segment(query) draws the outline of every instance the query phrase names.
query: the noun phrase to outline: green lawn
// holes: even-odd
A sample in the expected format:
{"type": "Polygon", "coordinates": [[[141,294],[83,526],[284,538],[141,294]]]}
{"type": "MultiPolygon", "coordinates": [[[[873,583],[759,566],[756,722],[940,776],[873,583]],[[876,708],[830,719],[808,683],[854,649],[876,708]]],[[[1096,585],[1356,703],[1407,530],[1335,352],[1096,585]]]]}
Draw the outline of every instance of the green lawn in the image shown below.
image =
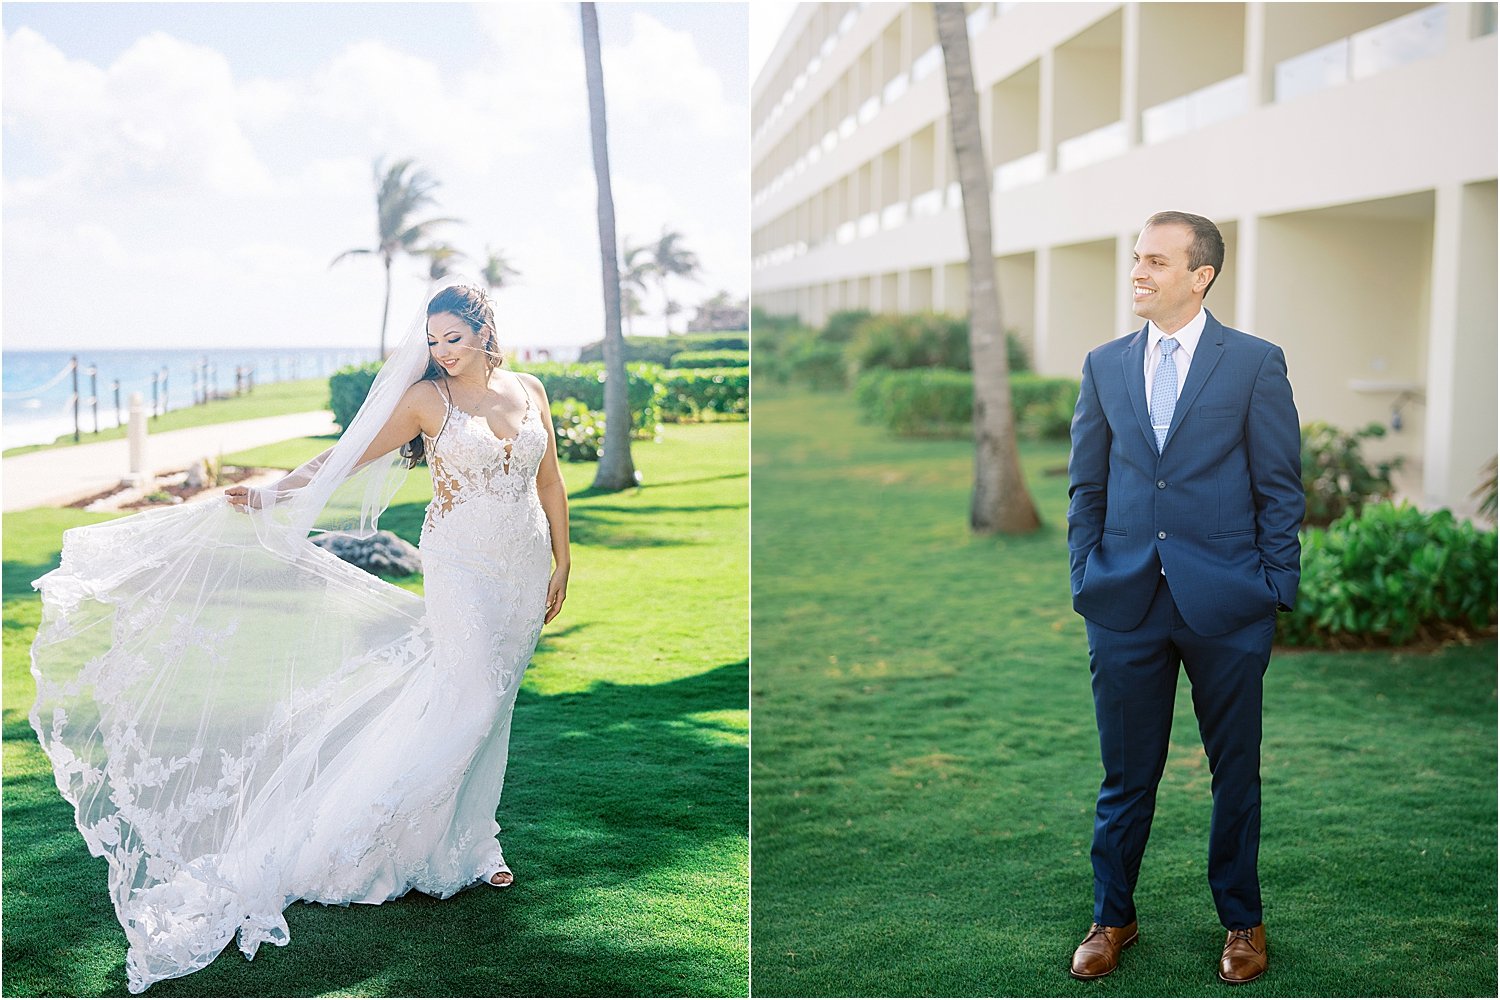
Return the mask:
{"type": "MultiPolygon", "coordinates": [[[[148,422],[150,431],[154,433],[206,425],[327,409],[329,405],[328,379],[325,377],[257,385],[253,392],[246,395],[170,411],[148,422]]],[[[126,437],[128,427],[122,426],[103,429],[97,434],[91,432],[92,418],[86,409],[81,416],[85,430],[78,443],[84,444],[126,437]]],[[[5,450],[0,456],[8,457],[46,449],[74,446],[75,442],[70,433],[49,444],[21,446],[5,450]]],[[[106,408],[101,405],[101,419],[106,408]]]]}
{"type": "MultiPolygon", "coordinates": [[[[646,487],[618,495],[588,495],[593,465],[565,466],[571,494],[574,565],[566,610],[546,630],[517,704],[505,794],[499,816],[517,884],[501,893],[478,886],[442,903],[416,893],[374,908],[294,904],[287,912],[293,940],[287,948],[264,947],[250,964],[233,947],[202,972],[152,986],[150,996],[743,996],[747,988],[747,424],[667,426],[660,443],[635,445],[646,487]]],[[[26,719],[34,694],[26,657],[40,610],[28,582],[57,563],[61,529],[105,516],[45,509],[6,516],[4,544],[4,995],[124,995],[124,941],[105,893],[105,862],[89,857],[26,719]]],[[[415,542],[430,489],[425,468],[414,471],[382,524],[415,542]]],[[[295,464],[327,446],[325,440],[305,439],[230,458],[295,464]]],[[[403,583],[420,592],[420,577],[403,583]]]]}
{"type": "Polygon", "coordinates": [[[1496,643],[1433,652],[1276,655],[1267,676],[1261,869],[1273,964],[1262,981],[1230,991],[1214,977],[1223,936],[1205,879],[1210,775],[1199,743],[1185,679],[1180,684],[1173,744],[1137,896],[1142,936],[1113,976],[1090,984],[1069,979],[1066,963],[1092,918],[1090,837],[1100,771],[1083,623],[1070,609],[1065,538],[1066,445],[1026,446],[1022,457],[1047,525],[1032,537],[974,539],[966,528],[972,457],[965,442],[901,440],[859,423],[848,396],[756,392],[753,455],[753,990],[756,995],[1151,996],[1494,996],[1496,992],[1496,643]]]}

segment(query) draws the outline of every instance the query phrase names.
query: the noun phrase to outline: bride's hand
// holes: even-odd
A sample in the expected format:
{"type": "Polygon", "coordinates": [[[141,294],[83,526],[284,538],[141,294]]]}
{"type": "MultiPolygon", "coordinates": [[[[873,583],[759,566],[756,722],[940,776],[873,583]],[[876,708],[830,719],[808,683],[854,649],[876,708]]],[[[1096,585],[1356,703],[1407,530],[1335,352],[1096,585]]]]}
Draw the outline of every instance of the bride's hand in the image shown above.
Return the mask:
{"type": "Polygon", "coordinates": [[[549,623],[559,614],[566,598],[568,571],[562,568],[554,569],[549,583],[544,624],[549,623]]]}
{"type": "Polygon", "coordinates": [[[255,491],[248,487],[241,485],[230,486],[225,491],[225,495],[230,504],[243,513],[247,513],[251,506],[258,509],[261,505],[255,491]]]}

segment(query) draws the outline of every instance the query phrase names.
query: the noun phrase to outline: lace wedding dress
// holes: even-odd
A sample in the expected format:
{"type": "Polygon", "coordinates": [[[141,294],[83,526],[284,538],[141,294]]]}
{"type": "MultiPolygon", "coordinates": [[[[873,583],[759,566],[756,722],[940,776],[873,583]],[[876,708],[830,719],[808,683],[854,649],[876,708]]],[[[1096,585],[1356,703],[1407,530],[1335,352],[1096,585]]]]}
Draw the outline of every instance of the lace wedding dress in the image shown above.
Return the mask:
{"type": "Polygon", "coordinates": [[[527,408],[512,438],[497,438],[484,418],[450,407],[439,436],[425,442],[435,491],[421,533],[425,600],[348,565],[301,537],[288,539],[219,501],[183,505],[65,532],[61,567],[36,581],[45,606],[32,657],[39,694],[31,718],[92,854],[108,858],[111,898],[129,943],[126,967],[131,993],[208,965],[236,934],[247,958],[265,941],[284,946],[290,937],[281,911],[292,901],[380,903],[414,889],[442,898],[489,876],[502,864],[495,813],[503,782],[513,702],[542,628],[551,561],[549,529],[534,483],[549,437],[529,391],[527,408]]]}

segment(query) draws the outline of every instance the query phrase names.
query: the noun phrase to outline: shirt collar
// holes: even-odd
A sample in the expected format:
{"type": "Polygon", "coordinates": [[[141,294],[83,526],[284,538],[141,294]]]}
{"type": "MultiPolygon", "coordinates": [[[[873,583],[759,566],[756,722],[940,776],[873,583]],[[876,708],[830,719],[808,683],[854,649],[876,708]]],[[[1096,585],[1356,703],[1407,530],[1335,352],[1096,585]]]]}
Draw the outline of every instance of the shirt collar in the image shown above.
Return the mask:
{"type": "MultiPolygon", "coordinates": [[[[1205,327],[1207,316],[1206,312],[1201,305],[1199,311],[1185,326],[1172,335],[1178,342],[1180,350],[1184,351],[1189,360],[1194,356],[1198,342],[1205,327]]],[[[1148,357],[1155,351],[1161,339],[1168,335],[1159,329],[1154,322],[1148,320],[1148,336],[1147,353],[1148,357]]]]}

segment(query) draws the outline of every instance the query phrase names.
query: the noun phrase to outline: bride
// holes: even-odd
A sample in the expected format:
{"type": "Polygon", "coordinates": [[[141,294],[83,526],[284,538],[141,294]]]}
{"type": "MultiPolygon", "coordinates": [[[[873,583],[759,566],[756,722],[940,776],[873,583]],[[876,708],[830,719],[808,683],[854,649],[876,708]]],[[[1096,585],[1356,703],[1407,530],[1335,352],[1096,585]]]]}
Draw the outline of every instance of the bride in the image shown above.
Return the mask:
{"type": "Polygon", "coordinates": [[[477,286],[449,279],[378,374],[363,406],[335,445],[267,489],[229,488],[226,502],[188,504],[65,531],[61,566],[37,581],[44,613],[31,654],[38,695],[30,717],[90,851],[109,860],[109,893],[129,944],[126,966],[130,992],[203,968],[235,937],[248,959],[263,942],[288,943],[283,910],[293,901],[380,903],[414,889],[442,898],[473,884],[511,885],[496,824],[514,700],[543,626],[561,611],[570,567],[567,506],[545,392],[537,378],[500,368],[492,307],[477,286]],[[351,566],[307,540],[314,529],[370,533],[409,467],[426,458],[434,488],[421,531],[425,600],[351,566]]]}

